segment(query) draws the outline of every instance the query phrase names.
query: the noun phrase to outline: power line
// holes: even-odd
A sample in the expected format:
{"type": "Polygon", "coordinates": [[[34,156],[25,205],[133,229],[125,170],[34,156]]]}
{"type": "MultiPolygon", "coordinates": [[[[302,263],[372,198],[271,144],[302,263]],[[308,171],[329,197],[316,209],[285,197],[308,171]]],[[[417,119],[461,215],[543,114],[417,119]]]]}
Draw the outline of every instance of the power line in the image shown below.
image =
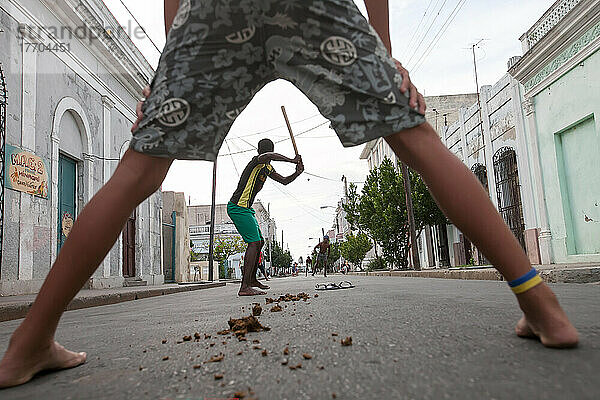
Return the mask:
{"type": "MultiPolygon", "coordinates": [[[[331,122],[327,120],[327,121],[301,132],[297,134],[294,135],[297,137],[303,135],[321,127],[330,123],[331,122]]],[[[236,152],[220,155],[217,157],[223,157],[233,155],[241,154],[251,152],[257,150],[254,148],[252,149],[244,150],[236,152]]],[[[288,136],[286,139],[279,140],[274,142],[276,144],[291,140],[288,136]]]]}
{"type": "Polygon", "coordinates": [[[142,31],[155,48],[158,52],[160,54],[162,54],[162,51],[156,44],[149,35],[145,29],[135,16],[130,10],[124,2],[123,0],[119,0],[119,1],[123,6],[125,9],[134,20],[138,26],[142,31]]]}
{"type": "Polygon", "coordinates": [[[459,0],[457,4],[440,29],[437,34],[434,38],[421,57],[415,64],[413,69],[413,73],[419,69],[422,65],[424,61],[429,55],[433,50],[443,35],[454,20],[465,4],[469,0],[459,0]]]}
{"type": "MultiPolygon", "coordinates": [[[[267,130],[253,133],[235,137],[240,139],[243,138],[248,137],[255,136],[271,132],[275,130],[281,129],[287,127],[287,125],[282,125],[275,127],[267,130]]],[[[292,122],[292,124],[295,124],[303,122],[321,115],[322,114],[318,113],[310,116],[297,121],[292,122]]]]}
{"type": "Polygon", "coordinates": [[[448,0],[444,0],[444,1],[433,19],[430,24],[426,31],[417,45],[414,52],[406,64],[407,65],[411,64],[410,63],[413,59],[418,53],[418,51],[422,43],[424,42],[435,23],[441,12],[448,0]]]}
{"type": "Polygon", "coordinates": [[[421,25],[430,8],[433,3],[433,0],[429,0],[429,3],[421,19],[417,24],[417,28],[413,30],[413,33],[409,41],[402,54],[402,59],[406,55],[407,55],[413,42],[414,38],[415,38],[418,31],[420,31],[421,25]]]}
{"type": "MultiPolygon", "coordinates": [[[[232,155],[231,157],[231,160],[235,170],[238,176],[238,178],[239,180],[241,176],[239,172],[234,159],[232,155]]],[[[231,150],[228,143],[229,142],[226,142],[227,148],[228,146],[228,150],[231,154],[231,150]]]]}

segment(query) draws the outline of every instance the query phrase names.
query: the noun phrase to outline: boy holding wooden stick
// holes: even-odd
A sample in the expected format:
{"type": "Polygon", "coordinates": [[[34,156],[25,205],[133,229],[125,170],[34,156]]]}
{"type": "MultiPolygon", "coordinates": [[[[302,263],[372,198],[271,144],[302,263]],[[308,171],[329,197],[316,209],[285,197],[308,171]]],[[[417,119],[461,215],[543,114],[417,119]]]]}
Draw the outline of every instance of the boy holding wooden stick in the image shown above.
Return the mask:
{"type": "Polygon", "coordinates": [[[116,240],[130,214],[147,197],[159,189],[174,159],[214,160],[232,123],[254,94],[270,81],[279,78],[287,79],[303,91],[329,121],[344,146],[355,146],[383,136],[402,161],[421,174],[441,208],[457,227],[472,240],[508,281],[524,314],[516,327],[518,336],[538,338],[547,347],[574,347],[578,341],[578,335],[549,287],[541,281],[518,242],[504,222],[475,176],[443,144],[433,128],[424,121],[425,104],[405,69],[391,57],[388,0],[366,0],[370,21],[365,20],[352,0],[299,0],[295,1],[255,0],[216,2],[165,0],[167,42],[146,101],[139,106],[140,118],[133,127],[134,135],[131,145],[112,177],[81,212],[26,318],[14,333],[0,367],[0,388],[26,383],[41,370],[74,367],[86,361],[86,354],[68,351],[54,341],[54,334],[64,309],[96,269],[116,240]]]}

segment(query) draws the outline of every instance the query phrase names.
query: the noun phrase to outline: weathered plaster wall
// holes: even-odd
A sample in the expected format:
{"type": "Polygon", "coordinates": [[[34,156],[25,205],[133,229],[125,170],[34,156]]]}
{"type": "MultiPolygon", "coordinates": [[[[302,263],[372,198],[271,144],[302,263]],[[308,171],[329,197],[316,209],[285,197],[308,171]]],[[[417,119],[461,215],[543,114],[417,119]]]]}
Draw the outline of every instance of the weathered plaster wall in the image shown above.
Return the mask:
{"type": "MultiPolygon", "coordinates": [[[[552,246],[555,262],[592,261],[600,261],[600,221],[600,177],[600,90],[600,51],[597,51],[534,97],[539,143],[539,148],[549,221],[552,234],[552,246]],[[586,128],[596,130],[583,136],[579,145],[572,147],[575,152],[570,155],[571,165],[565,165],[559,161],[560,150],[557,145],[558,136],[567,129],[586,118],[592,118],[586,128]],[[582,226],[586,233],[580,236],[580,247],[586,248],[589,254],[569,254],[567,241],[572,239],[573,232],[569,227],[570,219],[582,226]],[[566,188],[561,188],[561,176],[563,185],[575,181],[577,194],[584,204],[573,210],[566,188]],[[593,221],[585,222],[585,215],[593,221]],[[577,158],[584,162],[578,163],[577,158]]],[[[578,133],[568,131],[567,135],[578,133]]]]}

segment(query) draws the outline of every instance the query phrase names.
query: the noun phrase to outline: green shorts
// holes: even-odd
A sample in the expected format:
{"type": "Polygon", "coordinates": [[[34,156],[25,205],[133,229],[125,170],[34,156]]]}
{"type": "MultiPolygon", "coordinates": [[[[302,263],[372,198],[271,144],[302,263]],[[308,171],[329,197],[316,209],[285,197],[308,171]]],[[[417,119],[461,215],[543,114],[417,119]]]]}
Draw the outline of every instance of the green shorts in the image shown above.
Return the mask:
{"type": "Polygon", "coordinates": [[[239,233],[247,244],[248,243],[258,242],[264,240],[260,231],[259,225],[255,215],[255,211],[251,208],[247,208],[239,206],[231,202],[229,202],[227,206],[227,213],[235,225],[239,233]]]}

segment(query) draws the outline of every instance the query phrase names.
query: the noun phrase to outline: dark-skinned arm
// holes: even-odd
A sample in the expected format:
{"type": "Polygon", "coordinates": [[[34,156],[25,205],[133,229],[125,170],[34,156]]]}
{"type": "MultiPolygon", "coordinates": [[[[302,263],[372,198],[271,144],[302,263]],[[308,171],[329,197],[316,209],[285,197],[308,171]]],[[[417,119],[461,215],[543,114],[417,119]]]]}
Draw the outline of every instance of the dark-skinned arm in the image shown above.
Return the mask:
{"type": "Polygon", "coordinates": [[[287,185],[294,181],[297,177],[301,175],[304,170],[304,167],[302,162],[300,158],[300,160],[296,166],[296,170],[292,175],[285,177],[281,175],[276,172],[271,173],[270,178],[281,184],[286,185],[287,185]]]}
{"type": "Polygon", "coordinates": [[[299,156],[299,155],[292,159],[282,155],[278,153],[271,152],[267,153],[264,153],[258,156],[258,162],[262,164],[264,164],[268,163],[272,161],[278,161],[299,164],[297,163],[301,161],[301,156],[299,156]]]}
{"type": "MultiPolygon", "coordinates": [[[[388,0],[365,0],[370,23],[378,34],[391,57],[392,51],[389,26],[389,7],[388,0]]],[[[394,59],[398,71],[403,79],[400,89],[403,94],[408,90],[410,99],[408,104],[413,108],[417,109],[420,113],[424,114],[426,110],[426,104],[423,97],[411,81],[408,71],[404,68],[400,62],[394,59]]]]}
{"type": "Polygon", "coordinates": [[[385,46],[390,54],[392,53],[389,26],[389,9],[388,0],[365,0],[365,3],[369,17],[369,21],[375,30],[379,35],[385,46]]]}
{"type": "MultiPolygon", "coordinates": [[[[179,8],[179,0],[164,0],[164,11],[165,33],[168,37],[168,33],[171,27],[179,8]]],[[[144,116],[142,110],[144,102],[143,99],[137,102],[136,108],[136,112],[137,118],[132,127],[130,132],[134,132],[139,128],[139,124],[142,120],[144,116]]],[[[151,90],[150,86],[147,86],[143,89],[142,94],[144,98],[148,98],[151,94],[151,90]]]]}
{"type": "Polygon", "coordinates": [[[164,0],[164,10],[165,32],[167,36],[171,27],[179,8],[179,0],[164,0]]]}

